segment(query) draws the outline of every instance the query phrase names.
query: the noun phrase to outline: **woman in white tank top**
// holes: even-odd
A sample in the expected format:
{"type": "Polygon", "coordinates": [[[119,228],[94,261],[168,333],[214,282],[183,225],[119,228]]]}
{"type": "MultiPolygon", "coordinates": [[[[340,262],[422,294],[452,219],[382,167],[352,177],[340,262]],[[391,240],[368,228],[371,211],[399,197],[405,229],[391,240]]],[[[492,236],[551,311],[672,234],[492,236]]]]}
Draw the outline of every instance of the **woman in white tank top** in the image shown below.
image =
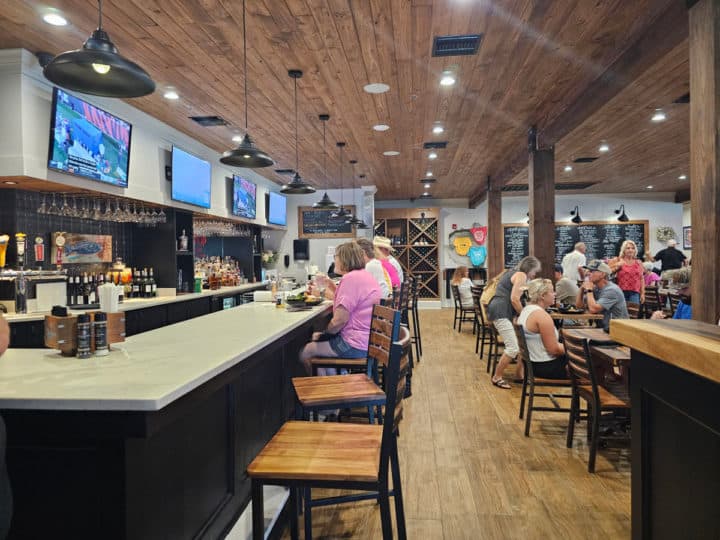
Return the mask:
{"type": "Polygon", "coordinates": [[[545,309],[555,304],[555,294],[551,280],[546,279],[534,279],[528,283],[528,295],[529,301],[518,317],[517,324],[523,328],[530,358],[533,363],[533,372],[536,377],[556,379],[563,379],[568,378],[564,346],[558,340],[558,333],[553,321],[545,309]]]}

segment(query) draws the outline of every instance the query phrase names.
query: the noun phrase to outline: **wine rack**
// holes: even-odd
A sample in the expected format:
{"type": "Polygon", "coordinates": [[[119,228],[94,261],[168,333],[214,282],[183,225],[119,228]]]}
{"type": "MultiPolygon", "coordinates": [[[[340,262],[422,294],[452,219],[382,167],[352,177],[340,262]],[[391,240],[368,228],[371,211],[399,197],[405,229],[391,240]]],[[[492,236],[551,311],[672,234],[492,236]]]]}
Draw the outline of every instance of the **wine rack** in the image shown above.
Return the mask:
{"type": "Polygon", "coordinates": [[[439,209],[429,208],[420,209],[375,209],[375,215],[374,232],[376,236],[385,236],[391,239],[395,252],[395,257],[400,263],[406,275],[414,276],[418,285],[418,294],[419,298],[435,299],[439,298],[439,256],[438,243],[439,209]]]}

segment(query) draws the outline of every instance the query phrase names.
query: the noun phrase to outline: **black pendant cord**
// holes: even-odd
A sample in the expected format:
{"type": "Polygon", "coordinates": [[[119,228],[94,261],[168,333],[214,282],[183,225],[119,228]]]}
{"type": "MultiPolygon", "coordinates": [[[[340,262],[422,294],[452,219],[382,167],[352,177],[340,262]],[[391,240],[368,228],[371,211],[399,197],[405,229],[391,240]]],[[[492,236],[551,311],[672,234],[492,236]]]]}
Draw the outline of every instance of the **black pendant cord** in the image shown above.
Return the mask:
{"type": "Polygon", "coordinates": [[[101,30],[102,30],[102,0],[98,0],[99,10],[99,20],[98,29],[101,30]]]}
{"type": "Polygon", "coordinates": [[[298,115],[297,92],[297,78],[294,79],[294,91],[295,113],[295,142],[296,164],[296,173],[300,174],[299,173],[299,165],[298,142],[298,115]]]}
{"type": "Polygon", "coordinates": [[[246,0],[243,0],[243,42],[244,64],[244,83],[245,113],[245,133],[248,134],[248,97],[247,54],[246,26],[246,0]]]}
{"type": "Polygon", "coordinates": [[[327,155],[326,150],[326,121],[323,121],[323,172],[325,181],[327,182],[327,176],[326,159],[327,155]]]}
{"type": "Polygon", "coordinates": [[[344,183],[343,182],[343,164],[344,166],[343,156],[344,144],[340,146],[340,181],[341,187],[340,185],[341,197],[340,207],[339,211],[341,216],[344,209],[344,192],[343,187],[344,183]]]}

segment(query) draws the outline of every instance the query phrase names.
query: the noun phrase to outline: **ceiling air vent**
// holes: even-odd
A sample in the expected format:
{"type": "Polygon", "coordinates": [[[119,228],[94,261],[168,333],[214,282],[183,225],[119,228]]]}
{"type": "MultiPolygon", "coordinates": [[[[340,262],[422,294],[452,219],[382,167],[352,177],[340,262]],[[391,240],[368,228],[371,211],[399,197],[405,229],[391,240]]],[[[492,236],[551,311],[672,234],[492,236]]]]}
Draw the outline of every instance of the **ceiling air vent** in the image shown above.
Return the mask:
{"type": "Polygon", "coordinates": [[[572,183],[565,183],[555,184],[555,190],[559,191],[566,190],[580,190],[589,188],[596,184],[595,182],[576,182],[572,183]]]}
{"type": "Polygon", "coordinates": [[[433,178],[425,178],[418,181],[423,184],[428,184],[435,183],[437,179],[433,178]]]}
{"type": "Polygon", "coordinates": [[[591,163],[598,159],[598,157],[581,157],[574,159],[574,163],[591,163]]]}
{"type": "Polygon", "coordinates": [[[428,194],[427,195],[423,194],[418,197],[420,199],[428,199],[432,198],[432,195],[428,194]]]}
{"type": "Polygon", "coordinates": [[[436,141],[432,142],[426,142],[423,144],[423,148],[426,149],[445,149],[447,146],[447,141],[436,141]]]}
{"type": "Polygon", "coordinates": [[[506,192],[519,192],[528,191],[529,187],[527,184],[509,184],[511,185],[506,185],[502,187],[501,191],[506,192]]]}
{"type": "Polygon", "coordinates": [[[228,122],[222,118],[218,116],[191,116],[190,119],[204,127],[223,126],[228,125],[228,122]]]}
{"type": "Polygon", "coordinates": [[[291,175],[295,173],[295,170],[293,169],[275,169],[274,172],[278,174],[285,175],[291,175]]]}
{"type": "Polygon", "coordinates": [[[675,100],[674,101],[673,103],[680,104],[688,104],[690,101],[690,93],[686,93],[675,100]]]}
{"type": "Polygon", "coordinates": [[[472,55],[476,54],[482,39],[482,34],[471,34],[467,35],[441,36],[436,36],[433,41],[432,57],[440,57],[464,55],[472,55]]]}

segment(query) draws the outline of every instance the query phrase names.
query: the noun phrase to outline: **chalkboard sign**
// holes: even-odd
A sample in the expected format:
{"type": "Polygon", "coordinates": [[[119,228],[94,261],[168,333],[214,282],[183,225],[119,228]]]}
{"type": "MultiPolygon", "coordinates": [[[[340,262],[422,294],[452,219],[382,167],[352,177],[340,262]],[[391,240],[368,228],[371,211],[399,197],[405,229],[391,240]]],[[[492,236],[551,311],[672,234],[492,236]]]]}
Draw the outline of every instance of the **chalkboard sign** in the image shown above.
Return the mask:
{"type": "MultiPolygon", "coordinates": [[[[298,207],[298,226],[299,238],[355,238],[355,226],[344,222],[344,219],[333,219],[331,216],[334,210],[309,207],[298,207]]],[[[349,209],[355,216],[355,206],[345,204],[344,208],[349,209]]]]}
{"type": "MultiPolygon", "coordinates": [[[[579,225],[563,223],[555,223],[555,261],[560,264],[564,255],[573,250],[576,242],[583,242],[587,245],[586,256],[588,261],[594,259],[608,259],[618,256],[620,247],[624,240],[633,240],[638,247],[638,257],[642,260],[647,244],[648,220],[611,223],[603,222],[585,222],[579,225]]],[[[529,227],[522,225],[504,225],[504,267],[509,268],[516,266],[522,258],[529,254],[529,227]]]]}

